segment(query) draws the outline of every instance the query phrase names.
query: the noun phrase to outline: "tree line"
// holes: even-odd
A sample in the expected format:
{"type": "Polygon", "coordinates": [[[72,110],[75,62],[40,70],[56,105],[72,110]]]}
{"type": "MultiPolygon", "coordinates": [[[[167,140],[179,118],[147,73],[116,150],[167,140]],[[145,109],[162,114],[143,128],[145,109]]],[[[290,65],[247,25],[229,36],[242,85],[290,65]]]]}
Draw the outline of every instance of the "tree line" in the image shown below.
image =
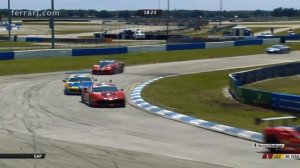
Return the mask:
{"type": "MultiPolygon", "coordinates": [[[[215,11],[193,10],[172,10],[168,12],[167,10],[162,11],[161,15],[156,17],[166,17],[168,16],[178,18],[199,18],[199,17],[208,19],[217,17],[228,18],[238,17],[241,18],[249,18],[253,17],[253,18],[276,17],[296,17],[300,16],[300,10],[292,8],[277,8],[272,11],[261,10],[249,11],[215,11]]],[[[60,14],[59,18],[127,18],[140,16],[140,12],[135,10],[112,11],[100,10],[102,11],[92,10],[68,10],[63,9],[59,10],[60,14]]],[[[5,17],[9,16],[9,11],[5,9],[0,9],[0,20],[2,16],[5,17]]]]}

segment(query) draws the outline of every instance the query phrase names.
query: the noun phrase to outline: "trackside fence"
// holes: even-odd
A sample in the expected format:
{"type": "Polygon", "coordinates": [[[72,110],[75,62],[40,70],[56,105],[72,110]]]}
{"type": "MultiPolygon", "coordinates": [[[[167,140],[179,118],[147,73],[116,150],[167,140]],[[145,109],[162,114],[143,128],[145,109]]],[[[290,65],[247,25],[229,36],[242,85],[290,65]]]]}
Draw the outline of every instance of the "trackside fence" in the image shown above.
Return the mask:
{"type": "MultiPolygon", "coordinates": [[[[189,50],[200,49],[219,48],[223,48],[243,46],[248,45],[277,44],[280,42],[280,38],[274,38],[272,39],[253,39],[232,41],[222,42],[205,42],[207,43],[201,42],[196,43],[176,44],[171,44],[151,45],[133,46],[129,46],[109,48],[85,48],[63,49],[58,49],[36,50],[30,50],[7,52],[0,52],[0,60],[26,59],[29,58],[43,58],[63,56],[64,57],[90,56],[97,55],[110,55],[117,54],[138,53],[153,52],[166,51],[189,50]]],[[[26,41],[44,42],[46,40],[42,38],[26,38],[26,41]]]]}
{"type": "Polygon", "coordinates": [[[262,106],[267,107],[271,107],[279,109],[292,110],[300,111],[300,95],[296,95],[283,93],[277,93],[271,92],[252,89],[247,88],[243,87],[244,85],[267,79],[282,77],[290,76],[300,74],[300,62],[295,62],[297,63],[292,63],[263,68],[247,71],[238,72],[229,74],[229,86],[230,84],[229,90],[235,99],[243,103],[262,106]]]}

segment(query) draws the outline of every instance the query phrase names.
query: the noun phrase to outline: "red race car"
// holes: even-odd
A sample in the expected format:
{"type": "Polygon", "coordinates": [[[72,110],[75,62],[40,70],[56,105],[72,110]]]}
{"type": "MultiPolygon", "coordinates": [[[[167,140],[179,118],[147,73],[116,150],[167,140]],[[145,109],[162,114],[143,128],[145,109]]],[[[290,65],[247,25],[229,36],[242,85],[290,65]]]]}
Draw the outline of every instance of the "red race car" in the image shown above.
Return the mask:
{"type": "Polygon", "coordinates": [[[97,75],[110,75],[124,72],[124,66],[125,66],[123,62],[118,62],[115,60],[101,60],[98,65],[93,65],[92,70],[92,74],[97,75]]]}
{"type": "Polygon", "coordinates": [[[298,117],[294,116],[286,116],[282,117],[264,118],[256,118],[255,121],[256,124],[260,124],[262,122],[270,122],[269,127],[266,127],[263,131],[264,138],[264,142],[267,144],[284,144],[284,148],[282,149],[278,149],[270,148],[268,149],[272,152],[283,152],[296,153],[300,153],[300,125],[298,126],[287,126],[285,125],[289,125],[289,121],[293,121],[294,122],[298,120],[298,117]],[[275,126],[274,127],[275,121],[279,121],[282,120],[284,126],[275,126]]]}
{"type": "Polygon", "coordinates": [[[88,88],[83,88],[81,98],[82,102],[87,104],[91,107],[125,107],[126,105],[126,99],[124,91],[119,89],[114,85],[111,83],[94,83],[88,88]]]}
{"type": "MultiPolygon", "coordinates": [[[[263,132],[265,141],[265,143],[270,144],[284,144],[285,146],[283,150],[284,151],[294,153],[300,153],[300,126],[291,127],[283,126],[280,126],[276,127],[269,127],[265,128],[263,132]]],[[[279,150],[273,149],[269,149],[273,152],[275,152],[279,150]]]]}

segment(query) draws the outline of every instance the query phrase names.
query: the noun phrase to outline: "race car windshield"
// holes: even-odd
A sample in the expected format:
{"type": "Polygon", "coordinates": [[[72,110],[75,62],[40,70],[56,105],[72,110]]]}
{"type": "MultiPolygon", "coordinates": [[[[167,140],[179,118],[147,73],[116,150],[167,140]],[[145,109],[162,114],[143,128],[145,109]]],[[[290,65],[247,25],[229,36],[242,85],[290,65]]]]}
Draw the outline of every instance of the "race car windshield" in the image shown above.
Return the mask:
{"type": "Polygon", "coordinates": [[[273,48],[277,48],[278,49],[283,48],[283,46],[280,46],[276,45],[278,46],[273,46],[273,48]]]}
{"type": "Polygon", "coordinates": [[[100,67],[104,67],[108,65],[115,63],[113,62],[100,62],[100,67]]]}
{"type": "Polygon", "coordinates": [[[295,127],[295,130],[300,133],[300,126],[296,126],[298,127],[295,127]]]}
{"type": "Polygon", "coordinates": [[[107,86],[103,87],[97,87],[93,88],[93,92],[113,92],[118,91],[117,87],[107,86]]]}
{"type": "Polygon", "coordinates": [[[79,82],[88,81],[92,81],[92,79],[87,77],[79,77],[75,78],[70,78],[68,82],[79,82]]]}

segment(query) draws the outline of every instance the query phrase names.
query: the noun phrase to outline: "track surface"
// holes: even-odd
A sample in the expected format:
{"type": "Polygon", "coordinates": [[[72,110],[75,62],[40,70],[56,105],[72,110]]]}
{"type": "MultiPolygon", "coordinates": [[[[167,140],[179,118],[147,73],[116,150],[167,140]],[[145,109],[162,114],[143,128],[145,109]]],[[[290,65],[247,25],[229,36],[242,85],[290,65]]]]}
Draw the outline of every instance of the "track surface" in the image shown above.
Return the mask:
{"type": "MultiPolygon", "coordinates": [[[[0,160],[0,167],[45,168],[88,168],[111,168],[148,168],[152,167],[175,168],[205,167],[209,168],[220,167],[254,167],[258,168],[275,167],[299,167],[299,161],[267,160],[261,160],[261,155],[253,146],[253,142],[247,141],[187,125],[146,113],[130,105],[125,108],[90,108],[80,102],[80,97],[63,95],[63,85],[64,73],[57,73],[11,76],[0,77],[0,92],[1,96],[0,107],[0,147],[1,153],[22,153],[43,152],[47,153],[46,159],[37,161],[27,160],[0,160]]],[[[135,84],[158,76],[172,74],[210,71],[237,67],[279,63],[296,60],[300,61],[300,52],[294,52],[287,55],[262,55],[180,62],[127,67],[125,73],[112,76],[98,76],[99,81],[107,81],[111,79],[118,85],[128,91],[135,84]]]]}

